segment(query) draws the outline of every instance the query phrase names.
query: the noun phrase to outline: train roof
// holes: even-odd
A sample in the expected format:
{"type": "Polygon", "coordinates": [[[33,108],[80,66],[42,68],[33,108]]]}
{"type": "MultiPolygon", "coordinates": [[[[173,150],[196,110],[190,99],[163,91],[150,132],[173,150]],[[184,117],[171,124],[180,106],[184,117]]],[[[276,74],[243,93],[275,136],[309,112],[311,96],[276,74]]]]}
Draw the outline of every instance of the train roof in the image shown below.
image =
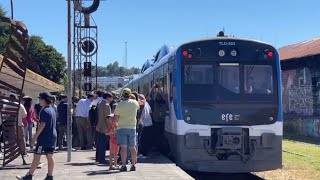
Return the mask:
{"type": "Polygon", "coordinates": [[[212,38],[204,38],[196,40],[194,40],[181,44],[178,48],[185,45],[193,43],[205,41],[216,40],[235,40],[248,41],[264,44],[272,46],[274,46],[270,44],[259,40],[245,38],[237,37],[214,37],[212,38]]]}
{"type": "Polygon", "coordinates": [[[137,77],[131,80],[126,86],[130,84],[134,81],[141,79],[144,75],[151,73],[153,70],[169,61],[171,57],[175,57],[176,50],[183,46],[189,44],[199,42],[214,40],[237,40],[254,42],[263,44],[268,45],[273,47],[274,46],[270,44],[262,41],[252,39],[235,37],[229,37],[223,36],[225,37],[220,37],[206,38],[190,41],[182,44],[176,47],[164,45],[160,49],[160,50],[156,52],[158,53],[162,50],[161,49],[166,48],[168,51],[168,53],[164,56],[159,59],[154,59],[156,60],[152,63],[151,63],[149,67],[137,77]]]}

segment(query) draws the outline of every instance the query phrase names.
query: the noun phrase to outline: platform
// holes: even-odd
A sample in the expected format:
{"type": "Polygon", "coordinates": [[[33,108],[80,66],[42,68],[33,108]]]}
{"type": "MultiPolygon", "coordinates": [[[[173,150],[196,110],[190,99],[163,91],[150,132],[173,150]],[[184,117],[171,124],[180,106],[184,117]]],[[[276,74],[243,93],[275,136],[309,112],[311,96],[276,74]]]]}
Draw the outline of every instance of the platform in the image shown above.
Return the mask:
{"type": "MultiPolygon", "coordinates": [[[[109,171],[109,166],[105,165],[95,164],[94,159],[95,151],[77,151],[72,153],[72,162],[66,162],[67,158],[67,152],[62,152],[56,153],[54,156],[56,162],[54,172],[54,180],[66,180],[70,179],[75,180],[91,179],[98,180],[129,180],[133,179],[154,180],[188,180],[193,178],[165,157],[160,155],[155,154],[145,159],[138,159],[137,171],[133,172],[120,172],[117,170],[113,171],[109,171]]],[[[16,169],[13,167],[21,167],[22,162],[21,158],[17,158],[16,160],[9,164],[10,168],[0,170],[0,180],[14,180],[16,175],[24,175],[28,171],[27,166],[24,170],[23,168],[16,169]]],[[[45,157],[42,157],[41,162],[45,163],[42,168],[36,170],[34,177],[36,180],[45,178],[47,171],[47,165],[45,157]]],[[[32,157],[31,153],[30,156],[26,158],[27,163],[31,163],[32,157]]],[[[128,165],[128,171],[131,166],[128,165]]]]}

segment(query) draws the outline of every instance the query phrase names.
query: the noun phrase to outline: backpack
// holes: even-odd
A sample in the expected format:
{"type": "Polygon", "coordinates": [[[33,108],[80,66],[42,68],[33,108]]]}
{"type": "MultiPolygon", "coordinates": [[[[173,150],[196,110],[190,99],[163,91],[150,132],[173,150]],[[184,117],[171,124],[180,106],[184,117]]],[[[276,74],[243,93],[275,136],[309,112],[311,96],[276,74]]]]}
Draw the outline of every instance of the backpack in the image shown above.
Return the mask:
{"type": "Polygon", "coordinates": [[[90,110],[89,111],[89,119],[92,126],[95,127],[97,125],[98,117],[98,113],[97,106],[92,106],[90,110]]]}
{"type": "Polygon", "coordinates": [[[91,109],[89,111],[89,118],[90,122],[93,127],[97,127],[96,126],[98,122],[98,107],[97,109],[98,104],[103,100],[100,100],[97,104],[97,106],[91,106],[91,109]]]}

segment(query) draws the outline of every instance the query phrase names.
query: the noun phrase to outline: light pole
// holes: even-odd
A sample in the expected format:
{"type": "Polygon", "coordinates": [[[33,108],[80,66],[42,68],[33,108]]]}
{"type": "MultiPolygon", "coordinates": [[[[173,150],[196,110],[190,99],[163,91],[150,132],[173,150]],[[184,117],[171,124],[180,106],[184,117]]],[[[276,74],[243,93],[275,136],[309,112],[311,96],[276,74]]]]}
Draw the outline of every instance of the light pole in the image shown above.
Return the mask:
{"type": "Polygon", "coordinates": [[[13,0],[11,0],[11,18],[13,21],[13,0]]]}
{"type": "Polygon", "coordinates": [[[67,125],[67,150],[68,152],[67,157],[67,161],[70,162],[71,160],[71,154],[72,140],[71,136],[72,132],[72,104],[71,85],[72,83],[71,78],[72,74],[71,69],[71,0],[68,0],[68,41],[68,67],[67,71],[68,81],[67,91],[68,101],[68,109],[67,120],[68,118],[67,125]]]}

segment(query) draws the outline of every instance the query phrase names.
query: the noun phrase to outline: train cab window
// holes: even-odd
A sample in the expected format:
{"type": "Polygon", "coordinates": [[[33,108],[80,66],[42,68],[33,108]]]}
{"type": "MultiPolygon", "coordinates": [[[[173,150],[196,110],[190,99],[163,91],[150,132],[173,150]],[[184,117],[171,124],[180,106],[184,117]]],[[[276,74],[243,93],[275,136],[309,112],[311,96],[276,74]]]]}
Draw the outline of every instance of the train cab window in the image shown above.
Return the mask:
{"type": "Polygon", "coordinates": [[[184,83],[187,84],[191,85],[193,84],[212,85],[213,83],[213,65],[185,65],[184,70],[184,83]]]}
{"type": "Polygon", "coordinates": [[[219,70],[219,78],[218,80],[219,84],[223,89],[224,92],[226,90],[239,95],[240,92],[239,79],[239,64],[237,63],[220,63],[219,70]]]}
{"type": "Polygon", "coordinates": [[[247,94],[261,94],[259,95],[268,94],[273,94],[273,75],[272,66],[268,65],[245,65],[244,68],[244,80],[245,86],[244,86],[246,95],[247,94]]]}

